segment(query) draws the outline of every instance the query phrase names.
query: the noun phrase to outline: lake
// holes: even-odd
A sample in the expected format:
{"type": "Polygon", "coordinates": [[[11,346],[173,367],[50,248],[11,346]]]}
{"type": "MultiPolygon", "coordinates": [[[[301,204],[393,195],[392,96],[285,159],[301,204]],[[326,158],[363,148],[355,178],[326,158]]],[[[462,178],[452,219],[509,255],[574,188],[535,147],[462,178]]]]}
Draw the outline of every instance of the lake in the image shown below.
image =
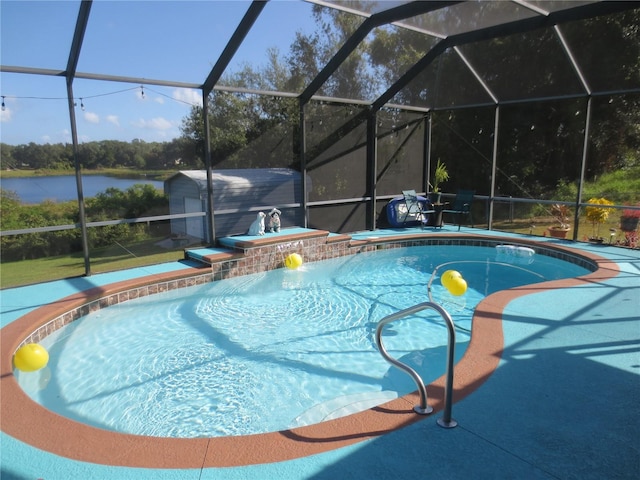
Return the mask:
{"type": "MultiPolygon", "coordinates": [[[[0,187],[5,190],[13,191],[18,195],[22,203],[31,204],[37,204],[47,200],[55,202],[62,202],[77,199],[77,192],[75,175],[60,175],[56,176],[25,177],[21,178],[3,178],[0,182],[0,187]]],[[[123,191],[136,184],[150,184],[163,191],[163,181],[140,179],[131,179],[101,175],[86,175],[82,177],[83,193],[85,198],[94,196],[110,187],[118,188],[123,191]]]]}

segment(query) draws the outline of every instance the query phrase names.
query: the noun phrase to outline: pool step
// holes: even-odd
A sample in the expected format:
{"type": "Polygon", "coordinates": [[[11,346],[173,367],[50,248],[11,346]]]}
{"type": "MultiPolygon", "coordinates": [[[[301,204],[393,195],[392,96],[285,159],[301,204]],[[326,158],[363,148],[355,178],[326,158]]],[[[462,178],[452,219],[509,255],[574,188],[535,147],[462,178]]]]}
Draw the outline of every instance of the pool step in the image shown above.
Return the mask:
{"type": "Polygon", "coordinates": [[[185,249],[185,258],[188,259],[193,260],[210,265],[216,263],[235,259],[243,257],[244,253],[224,248],[215,248],[209,247],[207,248],[203,248],[185,249]]]}
{"type": "Polygon", "coordinates": [[[391,391],[377,391],[373,392],[365,392],[337,397],[314,406],[295,418],[291,424],[290,428],[300,427],[338,418],[369,409],[392,400],[398,398],[397,392],[391,391]]]}
{"type": "Polygon", "coordinates": [[[211,265],[254,255],[262,255],[259,248],[283,245],[288,246],[310,241],[316,241],[324,239],[324,243],[329,244],[348,243],[351,237],[344,234],[335,234],[327,231],[297,227],[289,227],[277,232],[269,233],[261,236],[257,235],[239,235],[217,239],[220,247],[203,247],[185,248],[184,253],[185,259],[197,261],[207,265],[211,265]],[[258,253],[249,253],[253,251],[258,253]]]}

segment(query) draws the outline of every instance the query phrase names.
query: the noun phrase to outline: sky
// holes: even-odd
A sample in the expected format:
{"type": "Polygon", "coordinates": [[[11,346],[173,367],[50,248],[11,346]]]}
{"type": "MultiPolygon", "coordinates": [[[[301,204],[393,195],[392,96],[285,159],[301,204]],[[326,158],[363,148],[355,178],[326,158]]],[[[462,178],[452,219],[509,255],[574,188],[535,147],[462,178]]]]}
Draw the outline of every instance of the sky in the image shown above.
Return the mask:
{"type": "MultiPolygon", "coordinates": [[[[198,85],[203,83],[251,3],[243,0],[206,0],[190,1],[150,0],[142,1],[120,0],[94,0],[77,67],[78,72],[170,81],[198,85]]],[[[197,89],[79,79],[75,79],[72,85],[79,143],[106,139],[128,141],[139,139],[149,142],[168,141],[180,135],[180,126],[194,105],[201,105],[201,91],[197,89]]],[[[80,0],[0,0],[0,63],[4,66],[14,66],[65,71],[80,4],[80,0]]],[[[12,145],[31,143],[68,143],[72,142],[65,78],[56,76],[1,72],[0,88],[4,106],[0,114],[0,141],[12,145]]],[[[285,55],[297,31],[315,27],[309,3],[295,0],[273,0],[267,4],[226,72],[236,71],[246,63],[259,67],[266,64],[268,48],[276,47],[285,55]]]]}

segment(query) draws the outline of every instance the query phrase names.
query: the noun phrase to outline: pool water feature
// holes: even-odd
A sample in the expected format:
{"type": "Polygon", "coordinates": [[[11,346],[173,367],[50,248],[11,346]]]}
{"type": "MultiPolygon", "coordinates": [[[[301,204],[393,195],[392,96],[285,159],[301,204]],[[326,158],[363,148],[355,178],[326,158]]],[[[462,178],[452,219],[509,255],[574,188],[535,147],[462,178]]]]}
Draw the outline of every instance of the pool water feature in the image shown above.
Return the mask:
{"type": "MultiPolygon", "coordinates": [[[[427,300],[427,285],[436,266],[447,262],[462,273],[470,288],[463,297],[452,297],[437,281],[432,284],[432,297],[450,312],[458,328],[456,358],[460,358],[470,337],[472,310],[485,296],[508,287],[586,274],[585,268],[539,255],[524,268],[496,261],[495,249],[489,247],[433,246],[384,250],[305,265],[297,270],[281,269],[145,297],[100,310],[55,332],[42,342],[50,354],[49,366],[36,374],[17,373],[20,384],[34,400],[59,414],[97,427],[135,434],[168,437],[228,436],[274,431],[321,421],[364,409],[416,390],[410,378],[385,362],[375,346],[375,326],[384,316],[427,300]]],[[[384,328],[384,342],[389,352],[421,373],[426,384],[443,374],[445,362],[447,328],[436,314],[426,311],[384,328]]]]}

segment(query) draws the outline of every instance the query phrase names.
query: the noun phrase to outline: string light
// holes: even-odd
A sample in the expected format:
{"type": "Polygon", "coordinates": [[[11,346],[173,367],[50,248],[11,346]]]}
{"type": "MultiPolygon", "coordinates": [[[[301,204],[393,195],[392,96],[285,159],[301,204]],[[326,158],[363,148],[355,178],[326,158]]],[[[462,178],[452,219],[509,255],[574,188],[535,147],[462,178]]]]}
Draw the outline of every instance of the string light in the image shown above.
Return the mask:
{"type": "MultiPolygon", "coordinates": [[[[81,108],[85,107],[83,103],[84,98],[90,99],[100,97],[114,95],[134,90],[140,89],[142,98],[145,99],[145,85],[141,85],[135,87],[99,94],[74,98],[74,105],[77,106],[77,100],[80,100],[81,108]]],[[[6,110],[5,99],[7,97],[17,99],[46,100],[67,100],[67,97],[54,97],[32,96],[28,96],[2,95],[2,111],[6,110]]],[[[146,87],[146,89],[174,101],[180,103],[191,106],[196,106],[196,104],[176,98],[150,88],[146,87]]]]}
{"type": "MultiPolygon", "coordinates": [[[[17,99],[47,100],[67,100],[69,97],[55,97],[33,96],[20,96],[10,95],[6,96],[2,95],[3,100],[6,97],[17,99]]],[[[81,100],[85,98],[89,99],[106,96],[114,95],[125,92],[134,90],[140,87],[131,87],[133,88],[124,89],[116,91],[99,94],[86,96],[77,99],[81,100]]],[[[76,99],[74,96],[74,102],[76,99]]]]}

